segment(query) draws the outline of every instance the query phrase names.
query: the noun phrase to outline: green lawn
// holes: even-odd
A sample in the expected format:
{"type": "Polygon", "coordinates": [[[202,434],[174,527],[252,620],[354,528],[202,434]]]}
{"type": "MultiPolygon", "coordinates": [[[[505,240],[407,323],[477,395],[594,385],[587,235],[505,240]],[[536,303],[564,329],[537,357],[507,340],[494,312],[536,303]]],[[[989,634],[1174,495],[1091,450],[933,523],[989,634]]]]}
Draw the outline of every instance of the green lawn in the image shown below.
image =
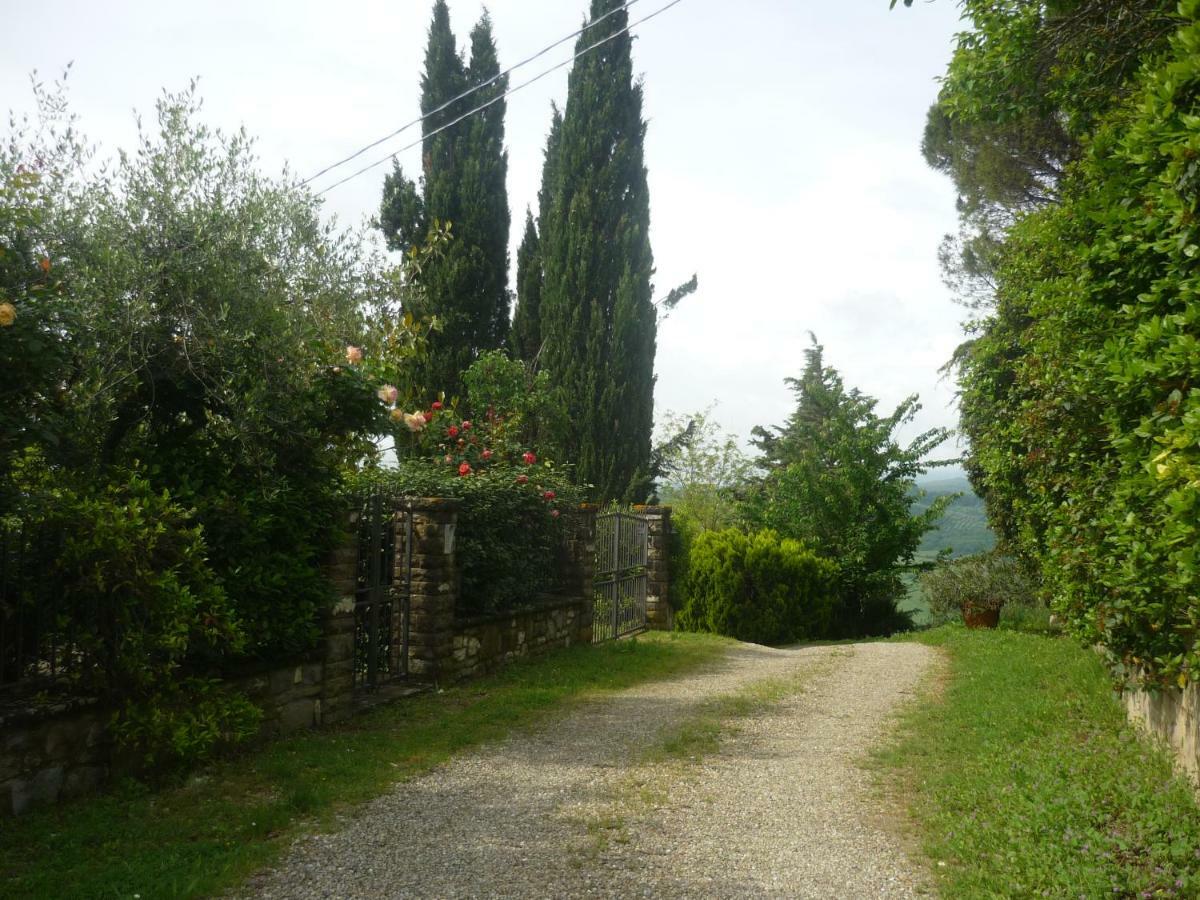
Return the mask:
{"type": "Polygon", "coordinates": [[[637,639],[564,651],[434,695],[422,695],[374,711],[341,726],[281,740],[193,776],[185,785],[153,794],[137,787],[0,822],[0,897],[205,897],[231,886],[275,858],[299,832],[330,826],[336,813],[380,794],[395,782],[410,778],[462,751],[502,737],[515,728],[528,725],[582,697],[684,672],[717,658],[730,645],[727,640],[705,636],[649,634],[637,639]]]}
{"type": "Polygon", "coordinates": [[[949,674],[939,690],[908,710],[894,745],[879,754],[888,782],[901,788],[946,898],[1072,897],[1200,897],[1200,811],[1189,783],[1173,774],[1167,755],[1137,736],[1127,723],[1097,656],[1065,639],[1010,631],[973,632],[954,625],[919,634],[916,639],[947,651],[949,674]]]}

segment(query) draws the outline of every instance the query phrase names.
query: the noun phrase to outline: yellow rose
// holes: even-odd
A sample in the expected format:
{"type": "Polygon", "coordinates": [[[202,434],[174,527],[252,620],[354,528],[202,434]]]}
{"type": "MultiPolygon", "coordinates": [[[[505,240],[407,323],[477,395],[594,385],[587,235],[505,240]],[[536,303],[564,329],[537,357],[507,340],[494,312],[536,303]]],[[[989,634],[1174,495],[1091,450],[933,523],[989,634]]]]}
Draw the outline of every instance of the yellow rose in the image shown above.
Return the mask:
{"type": "Polygon", "coordinates": [[[9,327],[14,323],[16,316],[16,308],[9,302],[0,303],[0,327],[9,327]]]}

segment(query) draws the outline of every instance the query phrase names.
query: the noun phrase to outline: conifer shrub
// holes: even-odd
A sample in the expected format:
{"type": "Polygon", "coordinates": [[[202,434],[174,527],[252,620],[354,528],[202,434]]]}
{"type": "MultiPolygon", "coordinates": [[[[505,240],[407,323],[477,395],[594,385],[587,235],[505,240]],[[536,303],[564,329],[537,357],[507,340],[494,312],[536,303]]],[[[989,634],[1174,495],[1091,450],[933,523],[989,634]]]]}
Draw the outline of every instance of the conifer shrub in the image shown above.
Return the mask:
{"type": "Polygon", "coordinates": [[[777,644],[822,637],[828,632],[833,605],[836,565],[814,554],[797,541],[783,538],[769,529],[747,535],[733,528],[699,534],[689,548],[684,588],[684,603],[677,620],[683,630],[715,633],[754,643],[777,644]]]}

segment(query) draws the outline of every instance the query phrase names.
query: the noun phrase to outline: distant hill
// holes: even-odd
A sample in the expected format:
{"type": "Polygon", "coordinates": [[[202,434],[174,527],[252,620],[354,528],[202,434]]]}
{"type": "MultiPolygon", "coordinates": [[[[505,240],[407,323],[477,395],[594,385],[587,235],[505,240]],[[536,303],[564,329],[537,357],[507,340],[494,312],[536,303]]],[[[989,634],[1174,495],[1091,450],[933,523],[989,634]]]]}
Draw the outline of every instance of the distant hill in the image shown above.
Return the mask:
{"type": "Polygon", "coordinates": [[[954,557],[989,551],[995,546],[996,540],[988,525],[983,502],[973,491],[966,476],[960,476],[932,479],[919,483],[918,487],[925,491],[925,496],[914,500],[912,508],[916,512],[927,510],[937,497],[961,493],[962,495],[950,503],[936,529],[926,534],[918,550],[919,556],[926,558],[932,557],[945,548],[950,548],[954,557]]]}

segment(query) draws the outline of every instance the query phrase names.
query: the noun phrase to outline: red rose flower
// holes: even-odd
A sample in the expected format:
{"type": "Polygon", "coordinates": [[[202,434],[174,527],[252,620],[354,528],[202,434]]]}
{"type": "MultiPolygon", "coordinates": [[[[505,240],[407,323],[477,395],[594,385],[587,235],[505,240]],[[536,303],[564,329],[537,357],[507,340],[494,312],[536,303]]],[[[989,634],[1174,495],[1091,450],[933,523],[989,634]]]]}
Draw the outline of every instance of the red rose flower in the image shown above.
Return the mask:
{"type": "Polygon", "coordinates": [[[466,462],[464,462],[459,465],[458,472],[460,476],[465,476],[470,474],[472,470],[470,464],[466,462]]]}
{"type": "Polygon", "coordinates": [[[469,420],[465,420],[461,423],[461,427],[463,431],[467,431],[471,429],[472,424],[469,420]]]}
{"type": "Polygon", "coordinates": [[[553,490],[548,490],[544,492],[543,497],[547,500],[552,500],[557,496],[553,490]]]}
{"type": "Polygon", "coordinates": [[[422,414],[426,423],[431,422],[434,417],[432,411],[426,411],[422,414]]]}
{"type": "Polygon", "coordinates": [[[518,484],[526,484],[529,480],[527,475],[522,474],[518,476],[516,480],[518,484]]]}
{"type": "Polygon", "coordinates": [[[448,429],[448,434],[450,438],[455,438],[459,435],[459,430],[457,426],[451,425],[448,429]]]}
{"type": "Polygon", "coordinates": [[[535,454],[530,451],[526,451],[523,455],[522,459],[526,465],[532,465],[536,462],[537,458],[535,454]]]}
{"type": "Polygon", "coordinates": [[[484,460],[490,460],[493,454],[492,450],[486,448],[482,451],[481,455],[484,460]]]}
{"type": "Polygon", "coordinates": [[[443,407],[442,401],[434,401],[431,405],[431,409],[435,411],[441,410],[443,407]]]}

